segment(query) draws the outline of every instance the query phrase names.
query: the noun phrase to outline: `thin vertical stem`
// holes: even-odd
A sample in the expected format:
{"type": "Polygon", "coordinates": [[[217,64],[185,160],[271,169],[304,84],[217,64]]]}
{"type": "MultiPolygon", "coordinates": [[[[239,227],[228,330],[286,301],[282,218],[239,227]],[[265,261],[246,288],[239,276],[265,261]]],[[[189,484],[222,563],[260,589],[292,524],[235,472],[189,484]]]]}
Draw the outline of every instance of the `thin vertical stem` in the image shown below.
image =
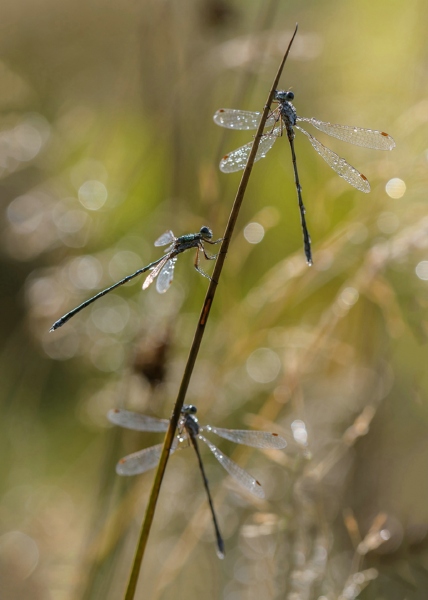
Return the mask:
{"type": "Polygon", "coordinates": [[[239,185],[230,214],[212,277],[204,302],[196,329],[170,422],[165,438],[164,443],[141,530],[125,595],[123,600],[134,600],[140,569],[154,516],[157,502],[171,447],[182,409],[209,315],[212,304],[229,246],[246,190],[255,159],[257,151],[270,110],[271,103],[291,47],[297,32],[298,26],[297,23],[294,32],[279,67],[268,96],[265,105],[250,154],[239,185]]]}

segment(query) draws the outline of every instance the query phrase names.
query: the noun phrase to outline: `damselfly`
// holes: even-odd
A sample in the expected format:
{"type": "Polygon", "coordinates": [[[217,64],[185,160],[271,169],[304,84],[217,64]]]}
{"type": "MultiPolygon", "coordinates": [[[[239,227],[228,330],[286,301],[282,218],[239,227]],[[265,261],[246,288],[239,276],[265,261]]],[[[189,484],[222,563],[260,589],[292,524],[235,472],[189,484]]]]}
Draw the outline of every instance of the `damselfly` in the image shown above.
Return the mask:
{"type": "MultiPolygon", "coordinates": [[[[284,448],[287,444],[285,440],[277,434],[260,431],[226,429],[213,427],[208,425],[201,427],[196,416],[197,408],[192,405],[183,405],[175,439],[171,448],[171,453],[181,446],[185,440],[191,443],[195,450],[207,495],[213,520],[217,543],[217,552],[220,558],[224,558],[224,544],[217,521],[207,479],[200,454],[198,444],[199,440],[206,444],[219,462],[226,470],[240,485],[259,498],[264,498],[263,489],[258,481],[224,454],[201,433],[205,432],[214,433],[223,438],[237,443],[258,448],[284,448]]],[[[115,409],[108,412],[108,419],[115,424],[133,430],[153,432],[166,432],[170,422],[165,419],[159,419],[124,410],[115,409]]],[[[163,444],[158,444],[131,454],[121,459],[116,466],[116,473],[128,476],[143,473],[155,467],[159,461],[163,444]]]]}
{"type": "MultiPolygon", "coordinates": [[[[319,130],[331,136],[352,144],[380,150],[392,150],[395,146],[394,140],[387,133],[379,131],[335,124],[320,121],[314,118],[306,118],[298,116],[295,108],[291,102],[294,98],[294,93],[290,91],[275,91],[274,100],[279,104],[266,121],[266,126],[272,129],[263,135],[258,148],[255,160],[263,158],[272,147],[277,138],[283,135],[284,128],[290,144],[302,226],[305,253],[308,264],[312,265],[311,242],[305,219],[305,209],[302,198],[302,190],[299,179],[294,146],[294,127],[303,133],[309,140],[313,147],[334,171],[354,187],[366,193],[370,192],[370,186],[367,178],[335,153],[323,145],[314,137],[297,124],[301,122],[309,123],[319,130]]],[[[248,130],[257,129],[260,121],[261,113],[230,109],[219,109],[213,117],[216,124],[229,129],[248,130]]],[[[253,143],[251,142],[225,155],[220,162],[220,169],[226,173],[234,172],[245,168],[253,143]]]]}
{"type": "Polygon", "coordinates": [[[157,278],[156,288],[159,293],[163,293],[167,291],[173,280],[175,264],[177,259],[177,255],[191,248],[196,248],[196,254],[194,264],[196,270],[205,277],[212,279],[199,267],[199,252],[202,252],[204,256],[207,260],[214,260],[217,255],[209,255],[206,251],[204,245],[206,243],[214,245],[222,241],[222,238],[215,241],[211,241],[213,236],[211,229],[203,225],[198,233],[188,234],[179,237],[175,237],[172,231],[167,231],[155,241],[154,246],[164,246],[170,243],[170,246],[162,257],[146,266],[127,276],[113,285],[103,290],[88,300],[84,302],[63,316],[52,325],[50,331],[56,330],[84,308],[116,288],[126,283],[137,276],[149,270],[151,271],[144,281],[142,288],[144,290],[148,288],[153,281],[157,278]]]}

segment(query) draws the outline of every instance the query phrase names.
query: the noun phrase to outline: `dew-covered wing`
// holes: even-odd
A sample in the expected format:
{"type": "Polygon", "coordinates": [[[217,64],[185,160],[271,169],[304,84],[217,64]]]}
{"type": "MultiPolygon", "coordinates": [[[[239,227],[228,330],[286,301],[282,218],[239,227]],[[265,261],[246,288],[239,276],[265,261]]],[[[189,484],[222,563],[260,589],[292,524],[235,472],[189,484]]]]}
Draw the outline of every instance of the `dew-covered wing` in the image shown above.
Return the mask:
{"type": "Polygon", "coordinates": [[[139,431],[158,432],[164,432],[168,430],[169,421],[165,419],[159,419],[130,411],[119,409],[113,409],[108,412],[108,418],[111,423],[126,428],[139,431]]]}
{"type": "Polygon", "coordinates": [[[143,291],[144,290],[148,288],[161,271],[168,261],[168,256],[165,256],[150,272],[148,276],[146,278],[142,286],[143,291]]]}
{"type": "Polygon", "coordinates": [[[354,187],[365,193],[370,192],[370,185],[366,177],[360,173],[345,160],[319,142],[319,141],[304,130],[296,125],[295,127],[307,137],[314,148],[327,163],[339,176],[343,178],[354,187]]]}
{"type": "Polygon", "coordinates": [[[240,485],[259,498],[264,498],[264,492],[260,483],[247,472],[240,467],[233,461],[222,453],[219,449],[202,435],[197,436],[207,445],[218,461],[225,469],[240,485]]]}
{"type": "MultiPolygon", "coordinates": [[[[163,444],[159,444],[130,454],[123,458],[116,464],[116,473],[123,476],[130,476],[140,474],[156,467],[159,461],[162,450],[163,444]]],[[[169,454],[174,452],[177,446],[177,442],[175,439],[169,454]]]]}
{"type": "Polygon", "coordinates": [[[159,293],[165,293],[170,286],[173,280],[175,264],[177,260],[177,256],[167,261],[165,265],[159,274],[156,284],[156,288],[159,293]]]}
{"type": "Polygon", "coordinates": [[[166,245],[170,243],[173,243],[176,239],[172,231],[170,230],[168,231],[167,231],[158,238],[154,243],[154,245],[158,247],[166,245]]]}
{"type": "MultiPolygon", "coordinates": [[[[261,117],[261,112],[253,112],[234,109],[225,109],[221,108],[215,113],[213,117],[214,122],[218,125],[229,129],[244,130],[251,130],[256,129],[259,125],[261,117]]],[[[266,126],[273,126],[279,118],[274,113],[266,120],[266,126]]]]}
{"type": "Polygon", "coordinates": [[[297,121],[311,123],[314,127],[328,135],[352,144],[378,150],[391,150],[396,146],[394,139],[388,134],[381,131],[329,123],[312,118],[297,117],[297,121]]]}
{"type": "Polygon", "coordinates": [[[260,431],[227,429],[208,426],[204,426],[202,430],[212,432],[221,437],[227,439],[236,443],[258,448],[272,448],[281,449],[287,446],[286,440],[280,436],[278,434],[260,431]]]}
{"type": "MultiPolygon", "coordinates": [[[[253,145],[253,141],[227,154],[221,159],[219,167],[222,172],[229,173],[241,170],[245,168],[247,161],[253,145]]],[[[264,134],[260,142],[255,159],[257,161],[264,157],[272,147],[276,140],[282,134],[282,128],[279,124],[271,133],[264,134]]]]}

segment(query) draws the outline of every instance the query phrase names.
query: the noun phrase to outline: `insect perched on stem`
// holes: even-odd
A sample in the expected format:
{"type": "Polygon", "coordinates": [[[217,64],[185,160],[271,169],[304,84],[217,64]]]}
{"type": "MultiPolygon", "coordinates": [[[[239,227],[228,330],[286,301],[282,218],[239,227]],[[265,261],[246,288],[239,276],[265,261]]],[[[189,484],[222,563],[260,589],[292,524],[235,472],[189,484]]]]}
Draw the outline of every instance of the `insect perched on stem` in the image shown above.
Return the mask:
{"type": "MultiPolygon", "coordinates": [[[[234,479],[248,491],[260,498],[264,497],[263,489],[258,481],[224,454],[201,433],[209,432],[236,443],[258,448],[284,448],[287,444],[285,440],[277,434],[260,431],[226,429],[209,426],[200,426],[196,417],[197,408],[192,405],[183,405],[176,435],[170,451],[172,454],[186,440],[192,444],[196,453],[213,520],[217,543],[217,553],[220,558],[225,557],[224,544],[219,528],[207,479],[199,450],[198,441],[204,442],[209,448],[219,462],[234,479]]],[[[163,444],[158,444],[131,454],[121,459],[116,466],[116,472],[120,475],[130,476],[143,473],[157,466],[161,455],[163,444]]],[[[108,419],[115,424],[133,430],[152,432],[166,432],[169,425],[169,420],[155,418],[129,411],[117,409],[109,410],[108,419]]]]}
{"type": "MultiPolygon", "coordinates": [[[[291,102],[294,98],[294,93],[290,91],[280,91],[276,90],[274,96],[274,101],[279,105],[267,119],[266,126],[272,128],[263,135],[258,148],[255,161],[263,158],[272,147],[278,137],[282,136],[285,129],[290,145],[302,227],[305,253],[308,265],[312,265],[311,241],[306,223],[305,212],[294,147],[294,127],[304,134],[309,140],[313,147],[334,171],[354,187],[366,193],[370,192],[370,186],[367,178],[334,152],[322,144],[313,136],[297,124],[303,122],[309,123],[319,130],[331,136],[352,144],[380,150],[391,150],[396,146],[393,138],[384,132],[323,122],[313,118],[306,118],[298,116],[295,108],[291,102]]],[[[231,109],[219,109],[213,117],[216,124],[229,129],[246,130],[257,129],[260,121],[261,113],[231,109]]],[[[238,171],[245,168],[253,143],[251,142],[225,155],[220,162],[220,170],[226,173],[238,171]]]]}
{"type": "Polygon", "coordinates": [[[159,293],[163,293],[167,291],[173,280],[175,264],[179,254],[191,248],[196,248],[196,254],[194,264],[196,270],[206,278],[211,279],[199,266],[199,254],[201,251],[207,260],[214,260],[217,256],[207,254],[204,244],[206,243],[214,245],[221,242],[222,238],[215,241],[211,241],[213,236],[211,229],[203,225],[198,233],[188,234],[179,237],[175,237],[172,231],[167,231],[155,241],[154,246],[163,246],[170,244],[166,252],[162,257],[131,274],[109,287],[103,290],[64,315],[53,324],[50,330],[51,332],[59,328],[80,311],[100,298],[116,288],[126,283],[137,276],[147,271],[151,271],[145,280],[142,286],[143,290],[147,289],[157,277],[156,289],[159,293]]]}

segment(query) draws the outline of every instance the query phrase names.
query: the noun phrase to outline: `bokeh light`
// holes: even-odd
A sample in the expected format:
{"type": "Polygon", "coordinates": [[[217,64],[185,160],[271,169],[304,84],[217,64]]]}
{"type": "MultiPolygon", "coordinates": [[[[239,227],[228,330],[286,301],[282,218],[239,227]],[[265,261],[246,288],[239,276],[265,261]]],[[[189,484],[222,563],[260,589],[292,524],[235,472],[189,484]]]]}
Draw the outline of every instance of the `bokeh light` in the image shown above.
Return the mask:
{"type": "Polygon", "coordinates": [[[390,234],[396,232],[400,225],[400,220],[398,216],[394,213],[390,212],[384,212],[379,215],[377,220],[377,224],[380,231],[386,234],[390,234]]]}
{"type": "Polygon", "coordinates": [[[420,280],[428,280],[428,260],[423,260],[425,261],[420,261],[417,265],[415,269],[416,274],[420,280]]]}
{"type": "Polygon", "coordinates": [[[403,197],[406,191],[406,184],[402,179],[398,178],[393,178],[387,182],[385,189],[388,196],[394,199],[398,199],[403,197]]]}
{"type": "Polygon", "coordinates": [[[262,225],[254,222],[255,223],[249,223],[244,229],[244,236],[247,241],[251,244],[257,244],[262,241],[265,234],[265,231],[262,225]]]}
{"type": "Polygon", "coordinates": [[[68,269],[69,277],[71,282],[75,287],[83,289],[93,289],[99,286],[103,271],[101,264],[95,257],[89,256],[82,256],[75,259],[69,264],[68,269]]]}
{"type": "Polygon", "coordinates": [[[252,353],[248,358],[246,364],[247,371],[250,377],[255,381],[259,383],[268,383],[274,381],[280,372],[281,366],[281,362],[277,353],[268,348],[259,348],[252,353]]]}
{"type": "Polygon", "coordinates": [[[89,210],[94,211],[98,210],[103,207],[107,200],[108,194],[107,188],[102,182],[95,180],[90,180],[81,185],[78,191],[79,200],[83,206],[89,210]]]}

